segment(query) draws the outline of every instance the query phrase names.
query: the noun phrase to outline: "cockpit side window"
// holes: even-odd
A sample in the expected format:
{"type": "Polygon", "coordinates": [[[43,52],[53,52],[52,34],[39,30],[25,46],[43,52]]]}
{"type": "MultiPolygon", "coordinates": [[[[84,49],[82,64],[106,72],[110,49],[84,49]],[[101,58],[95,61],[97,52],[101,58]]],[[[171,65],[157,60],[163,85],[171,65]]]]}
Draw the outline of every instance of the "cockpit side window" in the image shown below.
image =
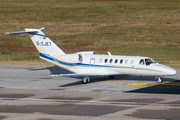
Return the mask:
{"type": "Polygon", "coordinates": [[[140,65],[144,65],[144,59],[141,59],[139,63],[140,65]]]}
{"type": "Polygon", "coordinates": [[[149,65],[152,64],[157,62],[152,59],[149,58],[145,59],[146,66],[147,65],[149,65]]]}
{"type": "Polygon", "coordinates": [[[145,61],[146,65],[150,65],[151,63],[150,59],[145,59],[145,61]]]}

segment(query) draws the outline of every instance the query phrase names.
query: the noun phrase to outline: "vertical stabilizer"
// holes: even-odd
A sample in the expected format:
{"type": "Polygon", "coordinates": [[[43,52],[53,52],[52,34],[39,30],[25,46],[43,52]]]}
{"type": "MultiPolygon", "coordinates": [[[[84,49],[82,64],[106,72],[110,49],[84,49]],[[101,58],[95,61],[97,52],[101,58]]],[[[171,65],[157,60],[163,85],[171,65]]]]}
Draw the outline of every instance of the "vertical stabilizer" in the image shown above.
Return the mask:
{"type": "MultiPolygon", "coordinates": [[[[43,27],[42,29],[38,29],[38,30],[37,32],[29,33],[28,33],[30,37],[37,49],[40,53],[48,55],[54,57],[56,57],[60,55],[65,54],[58,46],[45,35],[42,31],[43,29],[44,31],[43,27]]],[[[37,29],[29,29],[25,29],[25,31],[36,31],[37,29]]]]}
{"type": "Polygon", "coordinates": [[[57,56],[65,54],[56,44],[52,41],[42,32],[45,28],[37,29],[30,29],[26,28],[25,31],[18,32],[6,33],[4,34],[15,34],[24,33],[28,33],[32,41],[36,47],[38,51],[42,54],[44,54],[48,56],[54,57],[56,58],[57,56]]]}

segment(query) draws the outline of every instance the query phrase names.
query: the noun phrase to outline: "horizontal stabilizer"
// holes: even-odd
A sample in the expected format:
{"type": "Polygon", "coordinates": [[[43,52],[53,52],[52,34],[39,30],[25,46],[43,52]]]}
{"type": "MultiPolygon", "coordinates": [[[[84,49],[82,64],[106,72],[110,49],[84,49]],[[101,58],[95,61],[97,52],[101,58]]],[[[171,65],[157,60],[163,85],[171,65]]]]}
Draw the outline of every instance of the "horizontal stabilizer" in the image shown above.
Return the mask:
{"type": "Polygon", "coordinates": [[[28,33],[35,33],[39,31],[19,31],[21,32],[16,32],[4,33],[7,34],[15,34],[28,33]]]}
{"type": "Polygon", "coordinates": [[[14,32],[9,32],[4,34],[15,34],[28,33],[38,33],[36,32],[45,30],[45,26],[44,28],[36,29],[30,31],[26,31],[14,32]]]}

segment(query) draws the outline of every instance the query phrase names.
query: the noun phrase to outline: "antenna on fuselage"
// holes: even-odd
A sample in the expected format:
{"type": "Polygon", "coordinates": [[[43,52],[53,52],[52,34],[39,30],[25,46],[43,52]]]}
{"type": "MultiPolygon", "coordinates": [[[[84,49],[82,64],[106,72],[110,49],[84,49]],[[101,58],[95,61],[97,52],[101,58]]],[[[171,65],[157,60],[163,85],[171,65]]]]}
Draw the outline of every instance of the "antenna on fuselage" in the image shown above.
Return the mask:
{"type": "Polygon", "coordinates": [[[108,50],[108,55],[111,56],[111,54],[108,50]]]}

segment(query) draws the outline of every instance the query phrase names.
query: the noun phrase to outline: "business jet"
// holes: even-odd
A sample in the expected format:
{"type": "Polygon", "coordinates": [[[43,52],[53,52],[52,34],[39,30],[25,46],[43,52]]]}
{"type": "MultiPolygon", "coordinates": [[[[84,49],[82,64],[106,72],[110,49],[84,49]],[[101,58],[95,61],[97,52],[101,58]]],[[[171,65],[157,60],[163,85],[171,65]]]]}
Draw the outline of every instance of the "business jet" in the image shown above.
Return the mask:
{"type": "Polygon", "coordinates": [[[59,76],[66,77],[70,76],[79,77],[83,77],[82,82],[82,83],[86,84],[86,83],[90,82],[90,76],[108,76],[113,79],[115,75],[120,75],[124,74],[131,75],[154,76],[157,78],[157,83],[162,83],[162,81],[161,77],[164,76],[172,76],[176,74],[176,70],[167,66],[158,63],[150,57],[130,56],[111,55],[110,51],[109,53],[108,51],[108,55],[104,55],[98,54],[97,55],[95,51],[87,51],[79,52],[72,54],[66,54],[52,41],[42,32],[46,28],[42,28],[38,29],[25,29],[25,31],[6,33],[4,34],[13,34],[28,33],[29,36],[40,54],[40,58],[55,65],[73,72],[73,74],[63,74],[51,75],[54,76],[59,76]]]}

